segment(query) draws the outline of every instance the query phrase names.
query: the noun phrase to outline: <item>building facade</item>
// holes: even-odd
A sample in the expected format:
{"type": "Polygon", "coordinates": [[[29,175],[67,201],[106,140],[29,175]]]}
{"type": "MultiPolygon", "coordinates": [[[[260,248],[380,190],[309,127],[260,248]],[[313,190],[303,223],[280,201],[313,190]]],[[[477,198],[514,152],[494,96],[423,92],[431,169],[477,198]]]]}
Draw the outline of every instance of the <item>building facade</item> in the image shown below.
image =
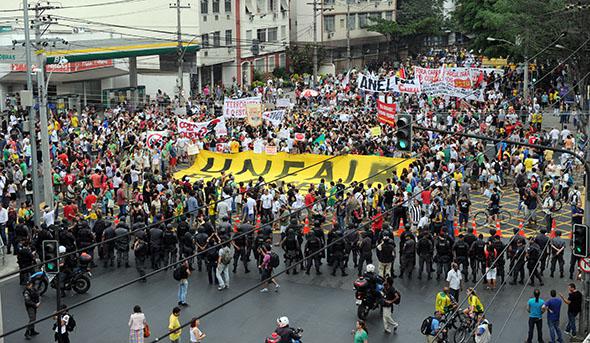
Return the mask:
{"type": "MultiPolygon", "coordinates": [[[[184,95],[194,94],[206,86],[251,84],[256,70],[265,73],[286,65],[285,49],[289,42],[289,0],[216,0],[180,1],[180,11],[176,9],[176,1],[152,0],[148,2],[123,2],[101,5],[95,0],[63,0],[55,3],[49,2],[54,8],[46,9],[42,15],[52,23],[43,34],[43,40],[59,39],[68,42],[66,46],[60,42],[47,44],[46,50],[109,49],[110,43],[134,45],[149,43],[174,44],[177,39],[177,19],[181,22],[182,42],[201,44],[201,49],[197,53],[183,54],[183,83],[184,95]],[[251,50],[253,39],[259,40],[259,52],[255,56],[251,50]]],[[[170,95],[176,94],[178,77],[177,54],[140,56],[135,59],[122,58],[102,63],[95,71],[85,70],[83,78],[77,68],[65,67],[55,71],[49,79],[49,95],[56,97],[61,94],[82,94],[80,101],[102,98],[105,89],[124,89],[128,87],[141,86],[146,94],[153,97],[159,89],[170,95]],[[128,76],[132,72],[137,75],[135,81],[128,76]]],[[[14,17],[0,23],[0,49],[2,54],[9,54],[13,50],[18,57],[23,57],[24,47],[18,44],[13,49],[13,40],[24,41],[22,12],[10,12],[14,17]]],[[[24,87],[25,79],[23,69],[15,66],[23,63],[22,59],[7,59],[0,59],[0,96],[4,98],[14,94],[24,87]]],[[[23,5],[19,0],[7,0],[3,2],[4,9],[17,9],[23,5]]],[[[31,20],[35,17],[34,11],[29,11],[31,20]]]]}
{"type": "Polygon", "coordinates": [[[382,18],[388,20],[396,20],[396,10],[397,0],[316,0],[316,29],[314,38],[314,8],[313,1],[291,1],[291,44],[296,45],[312,44],[315,40],[324,47],[327,53],[326,62],[333,64],[337,72],[348,69],[348,46],[350,46],[351,66],[361,66],[370,61],[387,55],[388,44],[385,37],[378,33],[366,30],[367,25],[371,23],[371,18],[382,18]]]}

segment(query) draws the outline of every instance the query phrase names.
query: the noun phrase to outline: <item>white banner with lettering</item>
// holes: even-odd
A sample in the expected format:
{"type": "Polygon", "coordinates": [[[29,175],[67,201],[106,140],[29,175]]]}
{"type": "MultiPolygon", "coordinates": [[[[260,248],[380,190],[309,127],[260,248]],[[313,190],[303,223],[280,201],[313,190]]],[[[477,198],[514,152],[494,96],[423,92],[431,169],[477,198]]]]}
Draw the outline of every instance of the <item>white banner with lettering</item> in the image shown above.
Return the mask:
{"type": "Polygon", "coordinates": [[[251,104],[256,104],[261,105],[262,101],[260,96],[256,97],[250,97],[246,98],[234,99],[225,98],[223,108],[223,116],[226,118],[246,118],[247,116],[246,105],[251,104]]]}
{"type": "Polygon", "coordinates": [[[274,127],[278,126],[283,122],[286,112],[285,110],[276,110],[272,111],[267,111],[262,113],[262,119],[271,122],[274,127]]]}
{"type": "Polygon", "coordinates": [[[186,136],[193,137],[202,137],[206,135],[210,132],[215,131],[217,136],[223,136],[227,135],[227,129],[225,121],[225,118],[221,117],[210,121],[196,123],[188,120],[177,118],[178,132],[186,136]]]}

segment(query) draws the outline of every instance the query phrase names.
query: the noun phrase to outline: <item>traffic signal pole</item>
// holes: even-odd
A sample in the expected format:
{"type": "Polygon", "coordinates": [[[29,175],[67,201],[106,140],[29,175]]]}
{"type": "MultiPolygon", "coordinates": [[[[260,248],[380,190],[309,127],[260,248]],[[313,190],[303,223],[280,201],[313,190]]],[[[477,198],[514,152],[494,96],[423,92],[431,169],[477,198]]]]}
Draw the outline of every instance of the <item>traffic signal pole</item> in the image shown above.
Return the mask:
{"type": "MultiPolygon", "coordinates": [[[[520,142],[478,135],[465,133],[454,132],[414,125],[413,128],[422,131],[430,131],[445,134],[450,134],[463,137],[472,138],[499,143],[505,143],[509,145],[513,145],[539,149],[544,150],[550,150],[571,155],[583,165],[585,170],[584,183],[585,190],[584,215],[584,225],[590,225],[590,162],[588,162],[582,157],[570,150],[520,142]]],[[[588,273],[584,273],[584,300],[582,312],[580,319],[578,332],[583,334],[582,338],[586,336],[590,327],[590,276],[588,273]]],[[[590,130],[590,120],[588,125],[590,130]]]]}

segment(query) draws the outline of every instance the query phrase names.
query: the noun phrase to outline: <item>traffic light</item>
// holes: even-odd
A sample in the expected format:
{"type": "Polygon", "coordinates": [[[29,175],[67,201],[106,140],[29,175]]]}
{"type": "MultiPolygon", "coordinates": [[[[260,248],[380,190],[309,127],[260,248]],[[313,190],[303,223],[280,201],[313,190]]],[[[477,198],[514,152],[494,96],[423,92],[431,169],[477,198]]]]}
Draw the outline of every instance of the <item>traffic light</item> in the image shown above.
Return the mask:
{"type": "Polygon", "coordinates": [[[56,259],[59,257],[58,242],[55,240],[44,240],[42,243],[42,254],[43,252],[42,260],[44,263],[44,269],[46,273],[59,273],[59,261],[56,259]]]}
{"type": "Polygon", "coordinates": [[[252,39],[251,51],[252,55],[256,56],[259,55],[260,51],[260,41],[257,39],[252,39]]]}
{"type": "Polygon", "coordinates": [[[588,257],[588,226],[580,224],[574,224],[572,231],[572,242],[573,250],[572,252],[574,256],[581,257],[588,257]]]}
{"type": "Polygon", "coordinates": [[[397,130],[396,135],[397,141],[396,146],[396,150],[405,151],[411,151],[412,145],[412,116],[407,114],[399,114],[397,120],[397,130]]]}

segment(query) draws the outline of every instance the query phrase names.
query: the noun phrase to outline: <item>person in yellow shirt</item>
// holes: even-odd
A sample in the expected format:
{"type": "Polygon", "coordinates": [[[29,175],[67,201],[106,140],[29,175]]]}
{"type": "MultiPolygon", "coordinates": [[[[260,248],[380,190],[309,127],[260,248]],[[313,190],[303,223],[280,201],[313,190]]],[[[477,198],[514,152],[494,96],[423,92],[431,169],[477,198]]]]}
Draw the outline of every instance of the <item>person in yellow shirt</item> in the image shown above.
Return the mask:
{"type": "Polygon", "coordinates": [[[174,307],[172,311],[172,313],[169,318],[169,323],[168,328],[170,333],[169,336],[171,342],[174,343],[179,343],[182,331],[180,328],[179,316],[181,311],[179,307],[174,307]]]}
{"type": "Polygon", "coordinates": [[[455,301],[450,294],[450,291],[448,287],[444,287],[442,292],[437,293],[436,298],[435,306],[435,310],[441,312],[442,314],[446,314],[447,313],[453,309],[455,305],[455,301]]]}
{"type": "Polygon", "coordinates": [[[464,314],[469,317],[479,320],[479,317],[483,315],[484,311],[484,307],[474,289],[470,287],[467,290],[468,299],[468,303],[469,307],[464,310],[464,314]]]}
{"type": "Polygon", "coordinates": [[[236,140],[235,139],[230,142],[230,149],[231,153],[239,153],[240,143],[236,140]]]}

